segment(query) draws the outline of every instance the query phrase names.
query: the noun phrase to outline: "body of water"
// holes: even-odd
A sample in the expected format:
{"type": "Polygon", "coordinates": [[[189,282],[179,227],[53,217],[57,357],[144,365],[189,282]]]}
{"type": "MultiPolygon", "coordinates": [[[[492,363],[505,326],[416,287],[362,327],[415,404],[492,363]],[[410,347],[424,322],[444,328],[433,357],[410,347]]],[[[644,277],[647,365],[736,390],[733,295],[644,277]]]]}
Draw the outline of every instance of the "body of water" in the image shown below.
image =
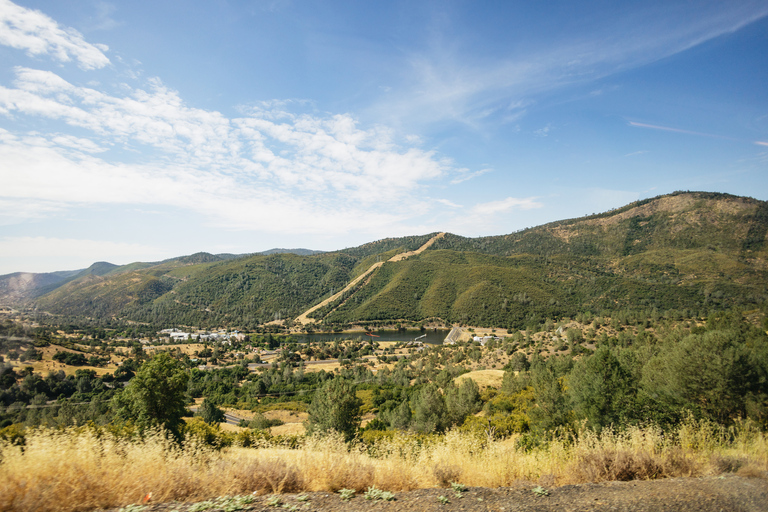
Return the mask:
{"type": "MultiPolygon", "coordinates": [[[[450,330],[440,329],[436,330],[427,330],[423,331],[417,330],[393,331],[374,331],[371,333],[378,337],[371,338],[377,342],[385,341],[406,342],[416,340],[429,344],[439,345],[443,343],[450,330]]],[[[326,341],[343,340],[372,339],[363,333],[356,332],[354,333],[325,333],[303,334],[291,334],[299,343],[326,341]]]]}

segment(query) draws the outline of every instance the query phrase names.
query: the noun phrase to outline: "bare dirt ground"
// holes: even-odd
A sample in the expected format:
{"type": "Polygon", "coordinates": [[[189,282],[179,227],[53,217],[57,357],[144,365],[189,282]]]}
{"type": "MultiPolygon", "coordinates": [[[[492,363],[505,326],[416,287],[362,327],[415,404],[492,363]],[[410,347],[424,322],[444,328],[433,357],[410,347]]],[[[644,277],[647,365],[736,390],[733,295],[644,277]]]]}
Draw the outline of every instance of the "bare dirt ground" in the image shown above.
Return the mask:
{"type": "Polygon", "coordinates": [[[168,511],[189,512],[193,510],[237,510],[270,511],[284,509],[297,511],[340,512],[362,511],[379,512],[431,511],[506,512],[514,511],[559,512],[605,511],[636,512],[760,512],[768,511],[768,481],[765,474],[759,477],[729,475],[695,478],[676,478],[663,480],[597,483],[565,486],[533,492],[536,487],[532,484],[501,488],[468,488],[458,495],[451,489],[425,489],[394,493],[393,501],[367,500],[361,491],[345,502],[338,493],[324,492],[258,496],[249,504],[234,508],[223,501],[210,508],[203,508],[204,504],[174,503],[148,504],[145,512],[168,511]]]}

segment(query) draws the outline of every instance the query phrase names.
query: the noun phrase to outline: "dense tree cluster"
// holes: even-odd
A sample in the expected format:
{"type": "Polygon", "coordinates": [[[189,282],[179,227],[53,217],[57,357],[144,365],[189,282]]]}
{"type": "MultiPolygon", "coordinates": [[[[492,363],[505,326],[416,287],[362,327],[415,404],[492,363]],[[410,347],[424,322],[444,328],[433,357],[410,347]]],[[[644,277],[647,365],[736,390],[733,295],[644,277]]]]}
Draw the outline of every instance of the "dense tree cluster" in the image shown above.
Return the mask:
{"type": "MultiPolygon", "coordinates": [[[[544,443],[556,430],[577,434],[583,427],[597,431],[651,423],[668,429],[691,417],[727,426],[746,420],[763,429],[768,425],[768,324],[764,309],[720,311],[705,317],[703,311],[642,308],[592,312],[583,310],[572,319],[531,321],[526,332],[512,329],[482,347],[476,342],[402,350],[408,355],[398,357],[365,339],[300,343],[296,337],[254,333],[230,346],[208,344],[196,354],[213,359],[247,345],[275,349],[275,362],[249,370],[248,360],[215,369],[201,369],[173,345],[150,357],[136,341],[129,347],[131,355],[114,373],[99,377],[95,370],[70,368],[71,376],[57,370],[42,377],[30,367],[20,368],[0,361],[0,429],[16,424],[58,426],[88,423],[123,425],[126,429],[163,427],[178,437],[197,431],[212,443],[221,443],[210,428],[223,419],[222,407],[253,410],[254,418],[242,424],[258,431],[280,424],[268,412],[276,408],[309,413],[308,431],[340,431],[347,440],[359,435],[366,442],[402,429],[424,436],[456,428],[486,436],[521,434],[520,443],[544,443]],[[504,380],[500,389],[481,389],[473,380],[462,376],[470,366],[493,365],[504,354],[504,380]],[[307,361],[334,358],[342,364],[334,371],[307,371],[307,361]],[[203,398],[195,419],[187,424],[182,420],[196,399],[203,398]],[[367,356],[392,363],[373,372],[367,356]],[[361,429],[361,416],[370,412],[374,419],[361,429]]],[[[70,324],[47,331],[23,330],[29,338],[2,337],[4,354],[33,361],[42,352],[35,344],[58,342],[61,330],[77,336],[81,328],[70,324]]],[[[72,367],[88,361],[83,351],[58,349],[53,359],[72,367]]],[[[100,331],[109,339],[108,330],[94,329],[91,337],[71,346],[86,350],[89,338],[101,348],[100,331]]],[[[5,323],[6,332],[15,328],[5,323]]]]}

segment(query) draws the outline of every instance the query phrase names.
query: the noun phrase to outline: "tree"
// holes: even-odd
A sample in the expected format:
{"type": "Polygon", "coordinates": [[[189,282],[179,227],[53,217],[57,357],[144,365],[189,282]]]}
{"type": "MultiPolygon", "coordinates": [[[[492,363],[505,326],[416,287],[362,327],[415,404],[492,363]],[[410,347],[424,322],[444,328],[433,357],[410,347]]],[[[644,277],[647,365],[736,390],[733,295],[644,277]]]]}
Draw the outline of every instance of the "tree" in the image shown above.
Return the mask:
{"type": "Polygon", "coordinates": [[[463,380],[459,386],[453,385],[446,388],[445,399],[449,423],[453,425],[459,425],[464,421],[466,417],[478,411],[480,404],[480,395],[479,388],[475,381],[467,378],[463,380]]]}
{"type": "Polygon", "coordinates": [[[407,399],[404,399],[400,405],[390,410],[384,415],[382,415],[388,422],[391,428],[396,429],[404,430],[409,428],[412,417],[410,406],[407,399]]]}
{"type": "Polygon", "coordinates": [[[206,397],[198,410],[198,414],[207,424],[217,424],[225,421],[225,412],[219,408],[211,401],[206,397]]]}
{"type": "Polygon", "coordinates": [[[747,415],[747,407],[754,414],[755,399],[764,404],[768,387],[768,366],[765,361],[768,345],[764,333],[754,336],[729,329],[708,331],[702,334],[690,334],[651,359],[644,369],[641,383],[644,396],[654,404],[662,419],[673,419],[685,409],[691,410],[697,415],[710,418],[723,424],[747,415]]]}
{"type": "Polygon", "coordinates": [[[413,406],[414,411],[412,425],[415,431],[426,433],[437,432],[442,431],[447,425],[448,421],[445,401],[436,384],[432,383],[427,383],[421,390],[415,400],[413,406]]]}
{"type": "Polygon", "coordinates": [[[165,428],[178,438],[180,434],[181,418],[185,415],[186,391],[189,376],[182,365],[166,353],[161,353],[144,363],[122,393],[116,398],[116,414],[118,418],[135,422],[140,428],[148,428],[158,426],[165,428]]]}
{"type": "Polygon", "coordinates": [[[533,388],[536,405],[530,412],[531,426],[534,431],[541,433],[569,425],[572,417],[564,387],[563,376],[566,372],[562,366],[566,366],[556,357],[552,357],[545,362],[538,358],[534,360],[530,373],[530,382],[533,388]]]}
{"type": "Polygon", "coordinates": [[[635,395],[637,391],[637,384],[631,374],[624,368],[608,347],[602,346],[592,356],[581,359],[575,366],[568,378],[568,393],[577,416],[586,419],[589,427],[598,431],[611,424],[617,425],[624,424],[634,411],[635,395]]]}
{"type": "Polygon", "coordinates": [[[354,387],[351,383],[340,377],[326,381],[316,392],[308,410],[309,416],[306,429],[311,432],[318,431],[323,432],[336,431],[344,435],[346,441],[351,440],[360,426],[361,418],[360,407],[363,403],[356,395],[354,387]]]}

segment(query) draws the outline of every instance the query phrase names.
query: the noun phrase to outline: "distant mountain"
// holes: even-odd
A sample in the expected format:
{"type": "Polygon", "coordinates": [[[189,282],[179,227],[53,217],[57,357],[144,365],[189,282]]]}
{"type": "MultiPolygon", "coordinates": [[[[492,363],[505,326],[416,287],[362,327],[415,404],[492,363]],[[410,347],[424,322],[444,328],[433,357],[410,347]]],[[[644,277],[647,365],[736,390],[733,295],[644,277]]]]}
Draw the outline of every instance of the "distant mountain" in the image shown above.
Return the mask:
{"type": "Polygon", "coordinates": [[[189,265],[203,263],[208,263],[220,261],[225,260],[222,257],[205,252],[199,252],[191,255],[175,258],[171,260],[165,260],[168,262],[176,262],[183,265],[189,265]]]}
{"type": "Polygon", "coordinates": [[[43,295],[72,280],[85,275],[106,275],[118,266],[105,262],[96,262],[86,269],[45,273],[16,273],[0,276],[0,303],[12,304],[22,302],[43,295]]]}
{"type": "Polygon", "coordinates": [[[96,262],[86,269],[81,271],[79,275],[96,275],[101,276],[106,275],[118,268],[120,266],[111,263],[105,262],[96,262]]]}
{"type": "Polygon", "coordinates": [[[69,278],[83,271],[81,270],[65,271],[49,273],[33,273],[17,272],[0,276],[0,303],[12,304],[24,301],[34,296],[35,292],[43,288],[57,285],[65,281],[69,278]]]}
{"type": "Polygon", "coordinates": [[[317,254],[320,254],[324,251],[317,251],[306,249],[293,249],[275,248],[269,250],[256,253],[261,255],[282,254],[295,254],[301,256],[309,256],[317,254]]]}
{"type": "Polygon", "coordinates": [[[636,311],[652,316],[675,310],[705,312],[739,305],[750,308],[768,301],[768,203],[749,198],[702,192],[681,192],[636,202],[606,213],[556,222],[506,235],[470,239],[447,233],[422,253],[399,261],[387,261],[394,255],[419,248],[436,234],[392,238],[334,252],[305,255],[279,251],[228,258],[202,253],[151,264],[135,264],[111,269],[108,273],[85,273],[72,277],[48,277],[61,285],[34,300],[37,307],[59,315],[115,318],[164,325],[235,326],[247,329],[277,319],[291,319],[339,291],[354,278],[370,270],[370,274],[342,296],[309,316],[328,324],[341,325],[354,322],[422,321],[434,317],[450,323],[517,328],[549,318],[575,315],[583,311],[636,311]]]}

